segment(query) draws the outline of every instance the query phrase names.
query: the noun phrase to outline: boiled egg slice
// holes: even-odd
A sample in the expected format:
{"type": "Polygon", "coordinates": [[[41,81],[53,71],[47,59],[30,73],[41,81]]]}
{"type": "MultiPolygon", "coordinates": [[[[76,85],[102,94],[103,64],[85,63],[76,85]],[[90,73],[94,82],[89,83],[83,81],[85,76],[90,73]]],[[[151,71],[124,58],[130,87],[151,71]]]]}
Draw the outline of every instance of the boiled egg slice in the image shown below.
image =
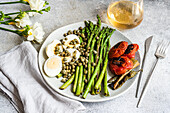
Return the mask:
{"type": "Polygon", "coordinates": [[[70,49],[66,49],[66,51],[70,53],[70,55],[65,57],[62,57],[62,60],[66,62],[70,62],[73,58],[75,62],[77,59],[78,61],[78,57],[79,58],[81,53],[76,49],[68,48],[70,49]]]}
{"type": "Polygon", "coordinates": [[[45,61],[44,68],[45,73],[50,77],[54,77],[60,73],[62,69],[62,61],[61,57],[60,57],[57,55],[50,57],[45,61]]]}
{"type": "Polygon", "coordinates": [[[52,44],[51,42],[48,46],[47,44],[46,51],[46,53],[48,57],[50,57],[58,54],[60,54],[58,53],[63,51],[63,48],[61,42],[58,40],[56,39],[52,41],[52,44]]]}
{"type": "Polygon", "coordinates": [[[63,46],[66,50],[67,47],[71,48],[75,47],[76,48],[80,46],[80,40],[78,36],[73,34],[68,35],[65,39],[68,39],[63,41],[65,41],[65,42],[63,46]]]}

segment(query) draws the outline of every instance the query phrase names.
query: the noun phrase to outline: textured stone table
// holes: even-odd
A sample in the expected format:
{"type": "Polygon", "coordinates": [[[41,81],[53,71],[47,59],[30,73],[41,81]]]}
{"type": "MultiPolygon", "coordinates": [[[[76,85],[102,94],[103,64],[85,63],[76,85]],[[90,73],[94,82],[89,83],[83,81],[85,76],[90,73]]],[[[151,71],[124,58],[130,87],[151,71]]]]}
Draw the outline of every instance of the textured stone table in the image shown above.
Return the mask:
{"type": "MultiPolygon", "coordinates": [[[[113,113],[111,112],[120,113],[130,113],[128,112],[137,113],[170,113],[170,53],[170,49],[167,56],[167,57],[159,62],[154,73],[154,75],[149,88],[146,95],[140,108],[135,107],[138,99],[135,96],[136,84],[127,92],[123,95],[119,97],[109,101],[97,103],[83,103],[87,109],[81,113],[113,113]]],[[[143,86],[149,72],[149,70],[155,61],[154,52],[157,46],[158,42],[165,38],[170,40],[170,0],[144,0],[144,19],[142,23],[137,27],[133,29],[122,31],[123,34],[128,37],[131,41],[140,45],[140,52],[143,57],[143,51],[144,43],[145,39],[151,35],[153,35],[154,39],[151,46],[152,46],[146,60],[147,64],[144,70],[141,86],[143,86]]],[[[107,24],[106,15],[106,11],[107,7],[111,0],[48,0],[52,9],[49,13],[47,13],[32,18],[32,21],[36,21],[41,22],[43,26],[46,33],[45,38],[54,30],[60,27],[73,23],[85,20],[96,20],[96,14],[102,15],[102,21],[107,24]]],[[[20,37],[14,34],[8,32],[0,31],[0,52],[1,54],[19,44],[23,41],[20,37]]],[[[4,96],[0,95],[0,113],[17,113],[14,109],[4,96]]],[[[26,10],[30,8],[24,5],[20,4],[18,5],[0,6],[0,10],[4,11],[5,13],[9,12],[18,11],[19,9],[26,10]]],[[[40,46],[36,46],[37,50],[39,50],[40,46]]],[[[8,1],[6,0],[0,0],[3,1],[8,1]]]]}

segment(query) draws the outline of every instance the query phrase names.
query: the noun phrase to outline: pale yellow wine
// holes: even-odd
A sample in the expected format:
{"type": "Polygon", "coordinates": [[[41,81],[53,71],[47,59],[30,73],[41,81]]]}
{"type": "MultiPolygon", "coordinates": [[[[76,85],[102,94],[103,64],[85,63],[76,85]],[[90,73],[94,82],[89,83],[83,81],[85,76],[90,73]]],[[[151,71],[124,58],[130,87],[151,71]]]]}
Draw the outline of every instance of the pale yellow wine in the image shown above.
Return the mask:
{"type": "Polygon", "coordinates": [[[119,2],[115,2],[109,5],[107,12],[107,15],[110,23],[114,26],[120,29],[127,29],[135,27],[139,25],[143,19],[143,10],[135,3],[131,1],[117,1],[119,2]]]}

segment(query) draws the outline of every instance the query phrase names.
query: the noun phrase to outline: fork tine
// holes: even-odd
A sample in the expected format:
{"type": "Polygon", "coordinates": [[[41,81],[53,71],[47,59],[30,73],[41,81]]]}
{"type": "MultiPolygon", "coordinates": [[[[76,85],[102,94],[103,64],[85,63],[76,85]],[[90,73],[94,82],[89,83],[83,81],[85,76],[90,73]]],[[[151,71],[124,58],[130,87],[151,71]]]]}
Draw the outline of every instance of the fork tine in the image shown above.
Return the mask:
{"type": "Polygon", "coordinates": [[[168,40],[164,40],[162,43],[162,44],[159,49],[158,52],[163,55],[166,55],[166,51],[169,49],[167,49],[170,43],[168,40]]]}
{"type": "Polygon", "coordinates": [[[159,44],[157,48],[156,53],[160,52],[161,51],[164,44],[164,40],[162,40],[159,44]]]}
{"type": "Polygon", "coordinates": [[[160,52],[161,54],[165,54],[165,51],[167,47],[168,43],[167,41],[164,41],[164,43],[162,47],[160,52]]]}
{"type": "Polygon", "coordinates": [[[170,43],[167,39],[167,44],[165,48],[164,53],[166,54],[169,46],[170,44],[170,43]]]}

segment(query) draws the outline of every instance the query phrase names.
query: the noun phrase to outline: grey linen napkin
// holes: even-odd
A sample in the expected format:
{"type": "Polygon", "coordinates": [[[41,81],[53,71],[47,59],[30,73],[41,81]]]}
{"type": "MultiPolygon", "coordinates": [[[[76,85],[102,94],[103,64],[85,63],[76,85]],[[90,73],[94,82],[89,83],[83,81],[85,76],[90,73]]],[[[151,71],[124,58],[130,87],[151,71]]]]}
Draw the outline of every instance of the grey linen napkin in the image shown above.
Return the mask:
{"type": "Polygon", "coordinates": [[[73,113],[86,108],[80,102],[64,97],[58,94],[52,90],[44,83],[39,71],[37,61],[37,52],[30,42],[23,42],[23,43],[17,46],[6,53],[0,56],[0,77],[1,89],[9,95],[18,107],[24,111],[26,113],[73,113]]]}

